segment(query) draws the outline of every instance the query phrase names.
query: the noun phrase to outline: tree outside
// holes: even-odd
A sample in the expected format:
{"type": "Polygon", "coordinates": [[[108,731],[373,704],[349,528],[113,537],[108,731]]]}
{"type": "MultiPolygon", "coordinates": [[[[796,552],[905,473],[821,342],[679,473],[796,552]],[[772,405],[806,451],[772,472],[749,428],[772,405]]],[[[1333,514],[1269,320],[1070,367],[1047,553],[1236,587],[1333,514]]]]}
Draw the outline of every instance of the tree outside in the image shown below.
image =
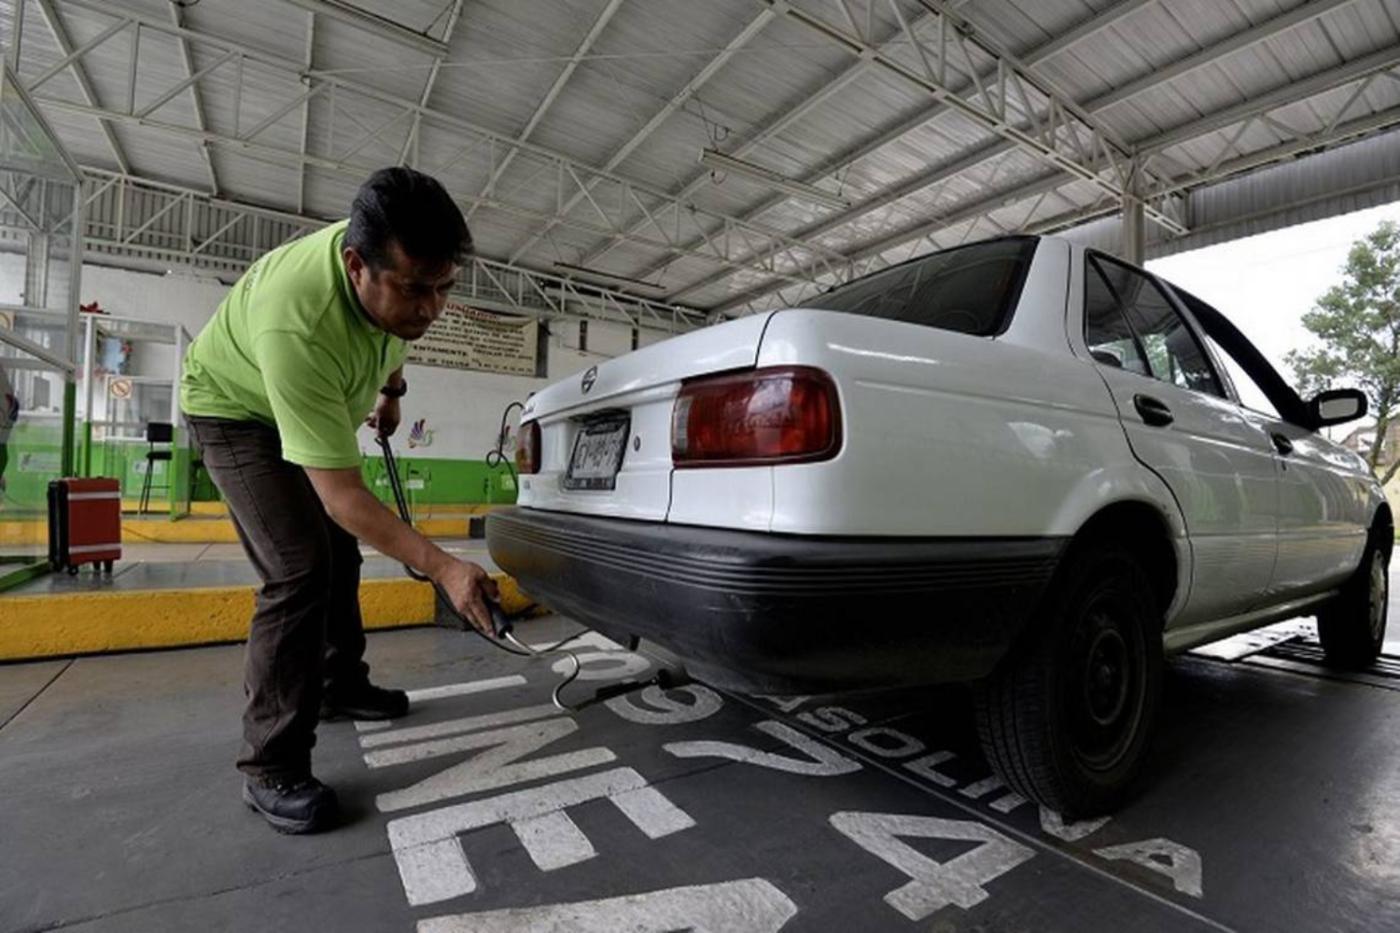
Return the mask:
{"type": "Polygon", "coordinates": [[[1315,347],[1289,352],[1287,360],[1305,397],[1330,387],[1356,387],[1368,394],[1371,417],[1375,419],[1373,443],[1362,453],[1384,486],[1400,472],[1400,435],[1394,428],[1400,420],[1400,225],[1387,221],[1353,244],[1339,284],[1330,288],[1302,318],[1304,326],[1318,339],[1315,347]]]}

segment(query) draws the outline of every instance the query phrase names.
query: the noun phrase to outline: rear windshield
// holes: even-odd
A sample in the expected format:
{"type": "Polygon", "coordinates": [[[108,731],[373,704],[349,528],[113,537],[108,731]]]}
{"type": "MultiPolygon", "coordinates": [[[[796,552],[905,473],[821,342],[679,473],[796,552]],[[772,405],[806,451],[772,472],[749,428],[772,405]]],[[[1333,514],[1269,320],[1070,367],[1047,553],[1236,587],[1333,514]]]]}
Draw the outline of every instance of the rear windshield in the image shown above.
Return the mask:
{"type": "Polygon", "coordinates": [[[1015,237],[978,243],[943,251],[869,275],[804,302],[804,306],[917,324],[979,336],[989,336],[1002,332],[1020,293],[1037,241],[1029,237],[1015,237]]]}

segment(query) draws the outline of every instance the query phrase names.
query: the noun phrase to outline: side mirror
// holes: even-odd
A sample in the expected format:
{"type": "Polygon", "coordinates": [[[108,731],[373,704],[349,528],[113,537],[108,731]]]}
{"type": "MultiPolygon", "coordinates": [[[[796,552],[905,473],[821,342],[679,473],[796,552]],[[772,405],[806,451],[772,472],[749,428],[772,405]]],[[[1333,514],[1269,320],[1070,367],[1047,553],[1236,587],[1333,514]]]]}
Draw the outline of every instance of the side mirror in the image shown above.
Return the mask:
{"type": "Polygon", "coordinates": [[[1345,423],[1364,417],[1368,410],[1368,398],[1362,391],[1354,389],[1325,390],[1309,401],[1308,408],[1315,424],[1320,427],[1345,423]]]}

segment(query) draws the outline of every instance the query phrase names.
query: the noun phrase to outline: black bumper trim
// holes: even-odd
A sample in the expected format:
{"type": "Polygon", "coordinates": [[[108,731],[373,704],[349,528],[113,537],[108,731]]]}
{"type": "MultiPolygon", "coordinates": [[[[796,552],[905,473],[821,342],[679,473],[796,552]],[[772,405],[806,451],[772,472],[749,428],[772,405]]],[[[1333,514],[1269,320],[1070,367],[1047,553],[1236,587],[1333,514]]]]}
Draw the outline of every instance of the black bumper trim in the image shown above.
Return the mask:
{"type": "Polygon", "coordinates": [[[538,600],[614,638],[642,635],[676,652],[695,673],[724,687],[761,691],[834,690],[973,679],[989,672],[1015,639],[1049,581],[1065,543],[1063,538],[843,538],[776,535],[586,516],[516,508],[489,515],[486,535],[493,559],[538,600]]]}

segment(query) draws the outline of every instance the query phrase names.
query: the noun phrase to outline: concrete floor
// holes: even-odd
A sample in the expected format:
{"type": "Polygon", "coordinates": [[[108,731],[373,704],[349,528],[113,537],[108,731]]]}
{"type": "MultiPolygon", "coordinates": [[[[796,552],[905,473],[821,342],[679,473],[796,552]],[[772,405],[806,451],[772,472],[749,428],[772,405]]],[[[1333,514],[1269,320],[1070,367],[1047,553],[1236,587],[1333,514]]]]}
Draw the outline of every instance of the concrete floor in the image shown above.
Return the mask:
{"type": "MultiPolygon", "coordinates": [[[[316,771],[342,795],[348,824],[321,837],[277,837],[241,805],[231,760],[237,746],[241,651],[237,646],[0,666],[0,930],[421,930],[831,930],[1018,931],[1377,930],[1395,927],[1400,892],[1400,680],[1338,681],[1264,666],[1186,658],[1173,663],[1150,776],[1137,800],[1107,822],[1065,825],[990,780],[969,731],[966,694],[953,688],[839,699],[730,696],[698,686],[619,699],[568,718],[544,707],[558,676],[546,660],[518,661],[461,632],[420,629],[370,635],[370,658],[378,681],[422,690],[409,717],[385,730],[340,723],[322,726],[316,771]]],[[[604,680],[640,673],[655,661],[607,646],[584,646],[585,672],[604,680]]],[[[524,622],[521,636],[541,642],[573,629],[565,619],[524,622]]],[[[598,680],[570,688],[569,699],[584,696],[598,680]]]]}

